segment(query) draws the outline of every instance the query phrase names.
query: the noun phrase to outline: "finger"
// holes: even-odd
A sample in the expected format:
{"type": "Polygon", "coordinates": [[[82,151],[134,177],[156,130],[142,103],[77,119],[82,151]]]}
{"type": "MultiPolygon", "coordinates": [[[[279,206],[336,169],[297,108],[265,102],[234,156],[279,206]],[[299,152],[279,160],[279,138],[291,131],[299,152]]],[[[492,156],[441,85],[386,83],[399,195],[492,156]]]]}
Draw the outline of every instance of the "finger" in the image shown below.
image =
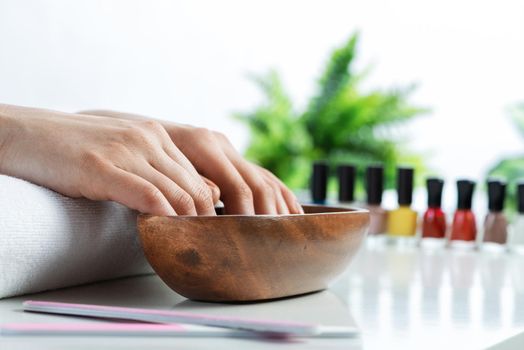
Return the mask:
{"type": "Polygon", "coordinates": [[[279,187],[282,195],[287,204],[288,210],[289,208],[290,213],[295,214],[304,214],[304,211],[295,194],[284,184],[277,178],[272,174],[271,174],[279,187]]]}
{"type": "Polygon", "coordinates": [[[261,173],[254,167],[240,157],[240,159],[234,157],[230,160],[237,169],[252,191],[255,210],[255,214],[267,214],[272,215],[280,213],[278,207],[286,206],[282,198],[282,203],[276,204],[279,200],[276,195],[274,189],[269,182],[265,180],[261,173]]]}
{"type": "Polygon", "coordinates": [[[254,164],[248,162],[244,160],[227,140],[221,139],[221,142],[225,150],[226,155],[230,158],[248,184],[252,189],[254,194],[255,208],[261,208],[261,211],[257,210],[257,214],[272,214],[274,209],[279,214],[284,214],[295,213],[293,214],[303,213],[303,209],[298,203],[298,201],[292,191],[287,188],[276,176],[266,169],[254,164]],[[259,186],[258,177],[253,175],[253,171],[258,172],[263,175],[267,182],[266,188],[268,187],[273,189],[273,191],[261,191],[259,186]],[[273,202],[275,206],[268,209],[267,201],[273,202]]]}
{"type": "Polygon", "coordinates": [[[243,158],[240,155],[227,140],[219,140],[222,144],[225,150],[225,153],[232,163],[237,169],[251,189],[253,193],[253,197],[256,214],[277,214],[289,213],[289,210],[282,209],[288,206],[287,205],[283,197],[276,191],[274,189],[270,182],[265,181],[264,177],[252,163],[248,162],[243,158]]]}
{"type": "Polygon", "coordinates": [[[253,194],[249,186],[238,171],[224,154],[221,151],[216,154],[217,158],[213,158],[215,162],[211,162],[203,167],[203,174],[214,181],[220,187],[222,201],[224,202],[224,206],[226,214],[236,214],[255,215],[255,208],[253,200],[253,194]]]}
{"type": "Polygon", "coordinates": [[[273,173],[266,169],[257,165],[254,165],[258,168],[275,182],[279,187],[283,197],[287,204],[287,206],[291,214],[304,214],[304,211],[297,198],[295,194],[276,176],[273,173]]]}
{"type": "MultiPolygon", "coordinates": [[[[197,207],[198,212],[199,210],[199,215],[216,215],[216,211],[214,210],[214,206],[220,199],[220,190],[218,186],[214,183],[208,179],[198,173],[194,166],[184,154],[179,150],[168,134],[167,140],[164,145],[164,150],[169,157],[175,162],[179,165],[191,176],[200,178],[208,187],[211,192],[211,196],[212,204],[210,209],[206,202],[202,205],[202,208],[197,207]]],[[[197,200],[197,205],[201,202],[197,200]]]]}
{"type": "Polygon", "coordinates": [[[188,138],[192,141],[190,146],[186,141],[176,145],[176,141],[184,141],[183,136],[179,139],[172,135],[172,139],[175,144],[176,151],[170,146],[166,147],[166,152],[175,159],[181,155],[185,157],[179,149],[183,150],[185,154],[191,154],[191,163],[198,171],[202,175],[214,182],[219,187],[221,198],[224,203],[226,214],[245,214],[249,215],[255,213],[253,201],[253,195],[250,188],[238,171],[233,165],[220,147],[217,147],[217,141],[212,132],[205,129],[198,129],[197,134],[198,138],[188,138]]]}
{"type": "Polygon", "coordinates": [[[290,214],[290,209],[289,209],[286,201],[283,196],[279,186],[270,178],[266,179],[266,180],[269,186],[273,189],[276,200],[277,210],[278,214],[290,214]]]}
{"type": "Polygon", "coordinates": [[[191,162],[175,144],[168,135],[168,137],[164,145],[164,150],[167,155],[186,170],[190,174],[196,177],[200,175],[191,162]]]}
{"type": "Polygon", "coordinates": [[[195,145],[195,147],[199,147],[198,152],[198,157],[192,157],[193,162],[201,174],[215,183],[219,187],[221,198],[224,203],[225,210],[227,214],[242,214],[251,215],[255,213],[253,201],[253,195],[250,188],[237,170],[223,152],[217,148],[211,148],[207,145],[195,145]]]}
{"type": "Polygon", "coordinates": [[[192,197],[177,184],[168,177],[156,169],[145,161],[144,164],[139,165],[133,172],[151,183],[157,188],[158,188],[178,215],[197,215],[197,211],[192,197]]]}
{"type": "Polygon", "coordinates": [[[214,206],[215,205],[219,202],[220,198],[220,190],[218,186],[215,183],[203,176],[201,176],[203,180],[207,185],[210,189],[212,193],[212,198],[214,206]]]}
{"type": "Polygon", "coordinates": [[[216,215],[211,189],[205,182],[199,174],[195,176],[186,171],[183,167],[172,159],[166,154],[162,155],[159,155],[155,160],[151,162],[152,166],[160,173],[164,175],[192,198],[196,211],[196,215],[216,215]]]}
{"type": "Polygon", "coordinates": [[[104,196],[106,199],[118,202],[128,207],[139,211],[145,213],[162,216],[171,216],[177,214],[160,190],[148,181],[134,174],[113,166],[106,172],[100,173],[101,179],[100,179],[107,191],[104,196]]]}

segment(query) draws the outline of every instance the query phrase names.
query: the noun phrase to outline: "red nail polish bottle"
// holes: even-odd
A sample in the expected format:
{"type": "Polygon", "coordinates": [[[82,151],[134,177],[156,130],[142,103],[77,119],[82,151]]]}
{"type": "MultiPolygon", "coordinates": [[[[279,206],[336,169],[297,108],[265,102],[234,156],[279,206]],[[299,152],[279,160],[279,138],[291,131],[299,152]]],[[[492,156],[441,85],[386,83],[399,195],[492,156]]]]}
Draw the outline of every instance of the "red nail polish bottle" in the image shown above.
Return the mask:
{"type": "Polygon", "coordinates": [[[446,230],[446,222],[445,215],[441,208],[441,203],[443,184],[443,180],[435,178],[431,178],[426,180],[428,195],[428,208],[423,217],[422,234],[422,238],[445,238],[446,230]]]}
{"type": "Polygon", "coordinates": [[[472,204],[472,197],[475,185],[474,181],[466,180],[457,180],[458,198],[458,206],[454,216],[450,240],[453,241],[463,241],[473,243],[475,242],[477,231],[476,226],[476,222],[474,214],[471,210],[472,204]]]}

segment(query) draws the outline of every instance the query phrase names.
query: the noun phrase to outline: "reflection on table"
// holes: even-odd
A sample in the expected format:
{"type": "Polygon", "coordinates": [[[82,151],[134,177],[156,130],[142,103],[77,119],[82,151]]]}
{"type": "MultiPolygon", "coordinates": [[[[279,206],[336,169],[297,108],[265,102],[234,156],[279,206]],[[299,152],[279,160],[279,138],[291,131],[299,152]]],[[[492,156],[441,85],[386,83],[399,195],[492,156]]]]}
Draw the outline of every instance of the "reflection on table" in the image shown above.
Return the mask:
{"type": "MultiPolygon", "coordinates": [[[[414,246],[396,246],[374,242],[361,250],[345,276],[348,308],[363,331],[363,348],[378,348],[387,343],[391,345],[412,348],[459,348],[482,348],[498,342],[524,329],[524,255],[501,252],[482,252],[474,250],[457,250],[442,248],[422,248],[414,246]]],[[[332,290],[338,290],[336,284],[332,290]]]]}

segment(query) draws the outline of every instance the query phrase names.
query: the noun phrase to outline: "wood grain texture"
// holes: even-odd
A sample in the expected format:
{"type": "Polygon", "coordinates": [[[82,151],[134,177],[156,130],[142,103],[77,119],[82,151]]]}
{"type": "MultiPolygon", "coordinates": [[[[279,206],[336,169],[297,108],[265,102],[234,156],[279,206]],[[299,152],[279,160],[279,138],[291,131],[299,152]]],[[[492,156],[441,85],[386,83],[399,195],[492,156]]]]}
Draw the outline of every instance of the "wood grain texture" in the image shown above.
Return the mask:
{"type": "Polygon", "coordinates": [[[143,248],[148,261],[160,277],[171,289],[190,299],[208,301],[252,301],[285,297],[325,289],[330,281],[343,272],[360,246],[369,225],[369,213],[365,210],[356,210],[319,206],[303,206],[306,214],[272,216],[268,215],[250,216],[223,215],[215,216],[197,216],[161,217],[141,214],[138,219],[138,228],[143,248]]]}

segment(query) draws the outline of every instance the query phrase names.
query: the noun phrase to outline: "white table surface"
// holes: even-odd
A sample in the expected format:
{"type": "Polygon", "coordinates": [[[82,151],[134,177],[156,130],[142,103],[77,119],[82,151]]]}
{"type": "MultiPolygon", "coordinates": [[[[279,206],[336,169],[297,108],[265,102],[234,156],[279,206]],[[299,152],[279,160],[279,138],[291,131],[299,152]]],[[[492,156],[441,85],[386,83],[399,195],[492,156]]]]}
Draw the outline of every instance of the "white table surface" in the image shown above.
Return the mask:
{"type": "MultiPolygon", "coordinates": [[[[142,349],[146,348],[237,349],[260,349],[271,348],[294,349],[437,349],[448,348],[473,349],[484,348],[502,341],[524,330],[524,255],[451,250],[447,249],[428,250],[414,247],[374,246],[367,244],[360,251],[348,270],[328,291],[272,302],[236,305],[201,303],[187,300],[171,291],[155,276],[144,276],[111,281],[8,299],[0,300],[0,323],[21,322],[104,322],[95,320],[21,312],[21,302],[26,299],[184,310],[271,319],[306,321],[332,325],[351,325],[355,322],[361,330],[360,337],[349,339],[312,339],[289,342],[265,341],[252,339],[194,338],[39,336],[24,337],[0,336],[0,350],[37,348],[48,349],[142,349]]],[[[514,342],[506,341],[504,349],[517,348],[514,342]]]]}

